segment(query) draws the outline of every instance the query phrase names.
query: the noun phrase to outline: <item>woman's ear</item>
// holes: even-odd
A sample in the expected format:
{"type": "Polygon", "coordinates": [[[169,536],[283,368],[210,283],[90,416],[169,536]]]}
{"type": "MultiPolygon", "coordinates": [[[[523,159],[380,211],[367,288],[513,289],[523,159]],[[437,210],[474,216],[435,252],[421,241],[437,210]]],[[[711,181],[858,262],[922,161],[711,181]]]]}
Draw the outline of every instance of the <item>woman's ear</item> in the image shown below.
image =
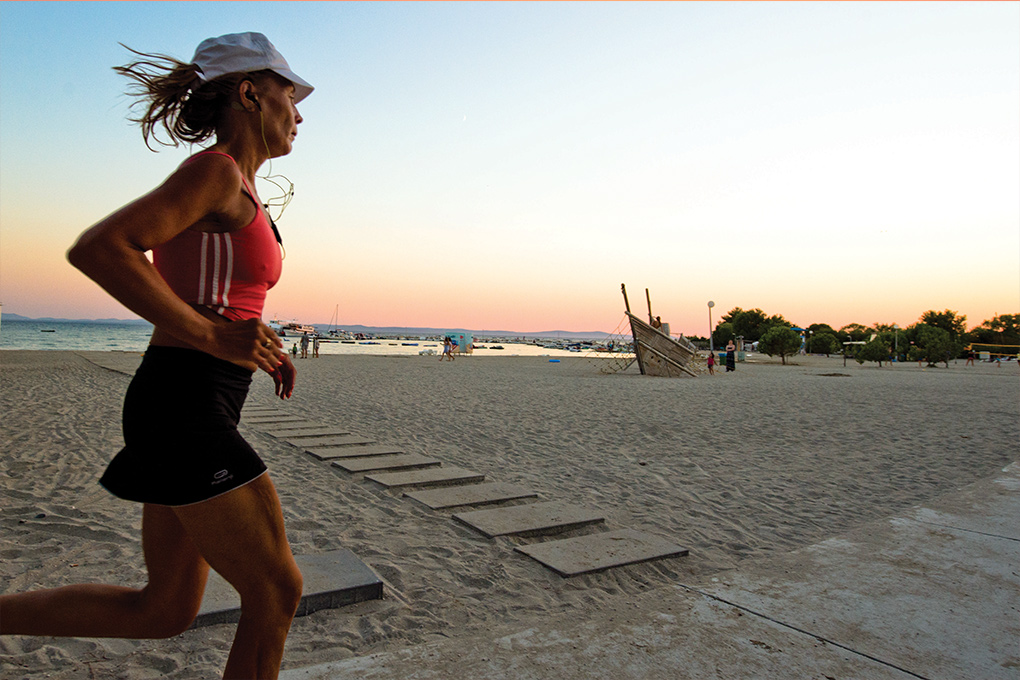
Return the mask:
{"type": "Polygon", "coordinates": [[[233,102],[231,107],[237,110],[245,110],[253,112],[256,110],[261,110],[261,106],[258,101],[255,84],[250,78],[244,78],[238,85],[238,90],[239,102],[233,102]]]}

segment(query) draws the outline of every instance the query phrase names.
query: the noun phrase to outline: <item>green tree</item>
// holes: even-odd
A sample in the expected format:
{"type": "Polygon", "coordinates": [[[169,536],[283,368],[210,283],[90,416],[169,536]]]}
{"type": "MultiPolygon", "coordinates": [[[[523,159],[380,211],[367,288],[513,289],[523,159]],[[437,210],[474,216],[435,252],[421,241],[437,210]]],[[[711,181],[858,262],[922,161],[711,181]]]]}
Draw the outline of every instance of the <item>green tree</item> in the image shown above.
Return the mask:
{"type": "Polygon", "coordinates": [[[966,330],[966,315],[960,315],[955,311],[946,309],[942,312],[938,312],[934,310],[929,310],[923,313],[920,318],[920,323],[929,326],[940,328],[946,331],[952,336],[958,338],[964,334],[966,330]]]}
{"type": "Polygon", "coordinates": [[[712,334],[712,341],[716,349],[717,349],[723,346],[730,340],[736,338],[732,323],[728,322],[719,323],[712,334]]]}
{"type": "Polygon", "coordinates": [[[788,321],[780,314],[776,314],[768,317],[763,324],[760,331],[760,335],[763,335],[765,331],[773,327],[777,326],[790,327],[794,325],[788,321]]]}
{"type": "Polygon", "coordinates": [[[820,323],[816,323],[808,326],[806,329],[816,336],[823,333],[828,333],[834,336],[837,336],[837,331],[828,324],[820,323]]]}
{"type": "Polygon", "coordinates": [[[841,341],[845,341],[848,336],[854,341],[859,341],[866,340],[870,337],[871,331],[870,329],[858,323],[852,323],[840,328],[838,337],[841,341]]]}
{"type": "Polygon", "coordinates": [[[869,361],[877,362],[880,368],[883,361],[889,361],[891,356],[892,350],[886,338],[880,336],[868,342],[864,345],[860,346],[854,358],[860,364],[869,361]]]}
{"type": "Polygon", "coordinates": [[[812,353],[823,353],[827,356],[840,350],[841,344],[835,335],[829,332],[821,332],[811,336],[809,343],[808,351],[812,353]]]}
{"type": "Polygon", "coordinates": [[[964,338],[967,343],[982,345],[1008,345],[1000,348],[977,347],[980,352],[993,349],[1007,353],[1016,353],[1020,344],[1020,314],[1005,314],[996,316],[984,322],[970,331],[964,338]]]}
{"type": "Polygon", "coordinates": [[[953,338],[951,334],[943,328],[922,324],[918,324],[911,328],[915,331],[914,338],[915,348],[919,348],[920,352],[912,352],[908,354],[908,358],[927,361],[929,367],[933,367],[939,362],[944,362],[948,368],[949,359],[957,357],[961,349],[961,343],[953,338]]]}
{"type": "Polygon", "coordinates": [[[786,357],[791,356],[799,351],[801,344],[801,336],[790,327],[774,326],[766,331],[764,335],[760,338],[758,346],[759,350],[770,356],[780,356],[782,364],[786,364],[786,357]]]}
{"type": "Polygon", "coordinates": [[[734,330],[737,336],[742,336],[745,342],[755,342],[760,338],[767,320],[765,313],[761,310],[756,308],[755,309],[743,311],[736,315],[732,322],[734,330]]]}

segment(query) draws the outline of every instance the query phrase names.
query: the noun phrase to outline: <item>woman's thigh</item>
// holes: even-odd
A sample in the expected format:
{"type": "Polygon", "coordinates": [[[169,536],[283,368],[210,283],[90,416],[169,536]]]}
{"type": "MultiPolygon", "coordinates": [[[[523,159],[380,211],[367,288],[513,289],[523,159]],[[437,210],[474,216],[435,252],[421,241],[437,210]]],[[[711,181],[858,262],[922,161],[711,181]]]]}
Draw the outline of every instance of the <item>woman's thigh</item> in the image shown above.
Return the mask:
{"type": "Polygon", "coordinates": [[[300,595],[301,578],[287,540],[281,508],[274,486],[266,473],[251,482],[211,500],[173,509],[178,518],[204,560],[238,590],[243,599],[248,594],[259,594],[270,584],[290,588],[296,586],[300,595]]]}
{"type": "Polygon", "coordinates": [[[198,612],[206,584],[209,566],[171,507],[151,504],[146,504],[143,509],[142,542],[149,583],[143,591],[143,597],[152,610],[161,612],[168,617],[172,614],[186,627],[198,612]]]}

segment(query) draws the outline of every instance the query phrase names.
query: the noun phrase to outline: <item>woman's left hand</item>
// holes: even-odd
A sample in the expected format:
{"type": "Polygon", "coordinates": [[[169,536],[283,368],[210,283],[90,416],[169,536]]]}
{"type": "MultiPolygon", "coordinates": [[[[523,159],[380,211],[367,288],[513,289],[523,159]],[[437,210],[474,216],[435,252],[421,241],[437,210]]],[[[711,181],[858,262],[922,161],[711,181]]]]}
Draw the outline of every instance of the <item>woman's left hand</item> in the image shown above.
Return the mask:
{"type": "Polygon", "coordinates": [[[283,354],[281,358],[281,364],[271,374],[274,380],[275,386],[275,394],[282,399],[289,399],[293,392],[296,379],[296,369],[292,363],[290,358],[287,354],[283,354]]]}

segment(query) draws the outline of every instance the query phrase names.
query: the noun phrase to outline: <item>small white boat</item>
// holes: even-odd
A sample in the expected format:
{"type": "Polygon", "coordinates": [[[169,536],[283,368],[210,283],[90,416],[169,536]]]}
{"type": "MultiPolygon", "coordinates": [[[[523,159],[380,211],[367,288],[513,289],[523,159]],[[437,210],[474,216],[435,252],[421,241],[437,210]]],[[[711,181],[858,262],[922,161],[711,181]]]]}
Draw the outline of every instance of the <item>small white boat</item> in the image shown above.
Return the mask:
{"type": "Polygon", "coordinates": [[[268,324],[270,328],[284,336],[291,334],[302,335],[306,333],[313,335],[318,333],[314,326],[299,323],[295,321],[285,322],[275,319],[271,319],[268,324]]]}

